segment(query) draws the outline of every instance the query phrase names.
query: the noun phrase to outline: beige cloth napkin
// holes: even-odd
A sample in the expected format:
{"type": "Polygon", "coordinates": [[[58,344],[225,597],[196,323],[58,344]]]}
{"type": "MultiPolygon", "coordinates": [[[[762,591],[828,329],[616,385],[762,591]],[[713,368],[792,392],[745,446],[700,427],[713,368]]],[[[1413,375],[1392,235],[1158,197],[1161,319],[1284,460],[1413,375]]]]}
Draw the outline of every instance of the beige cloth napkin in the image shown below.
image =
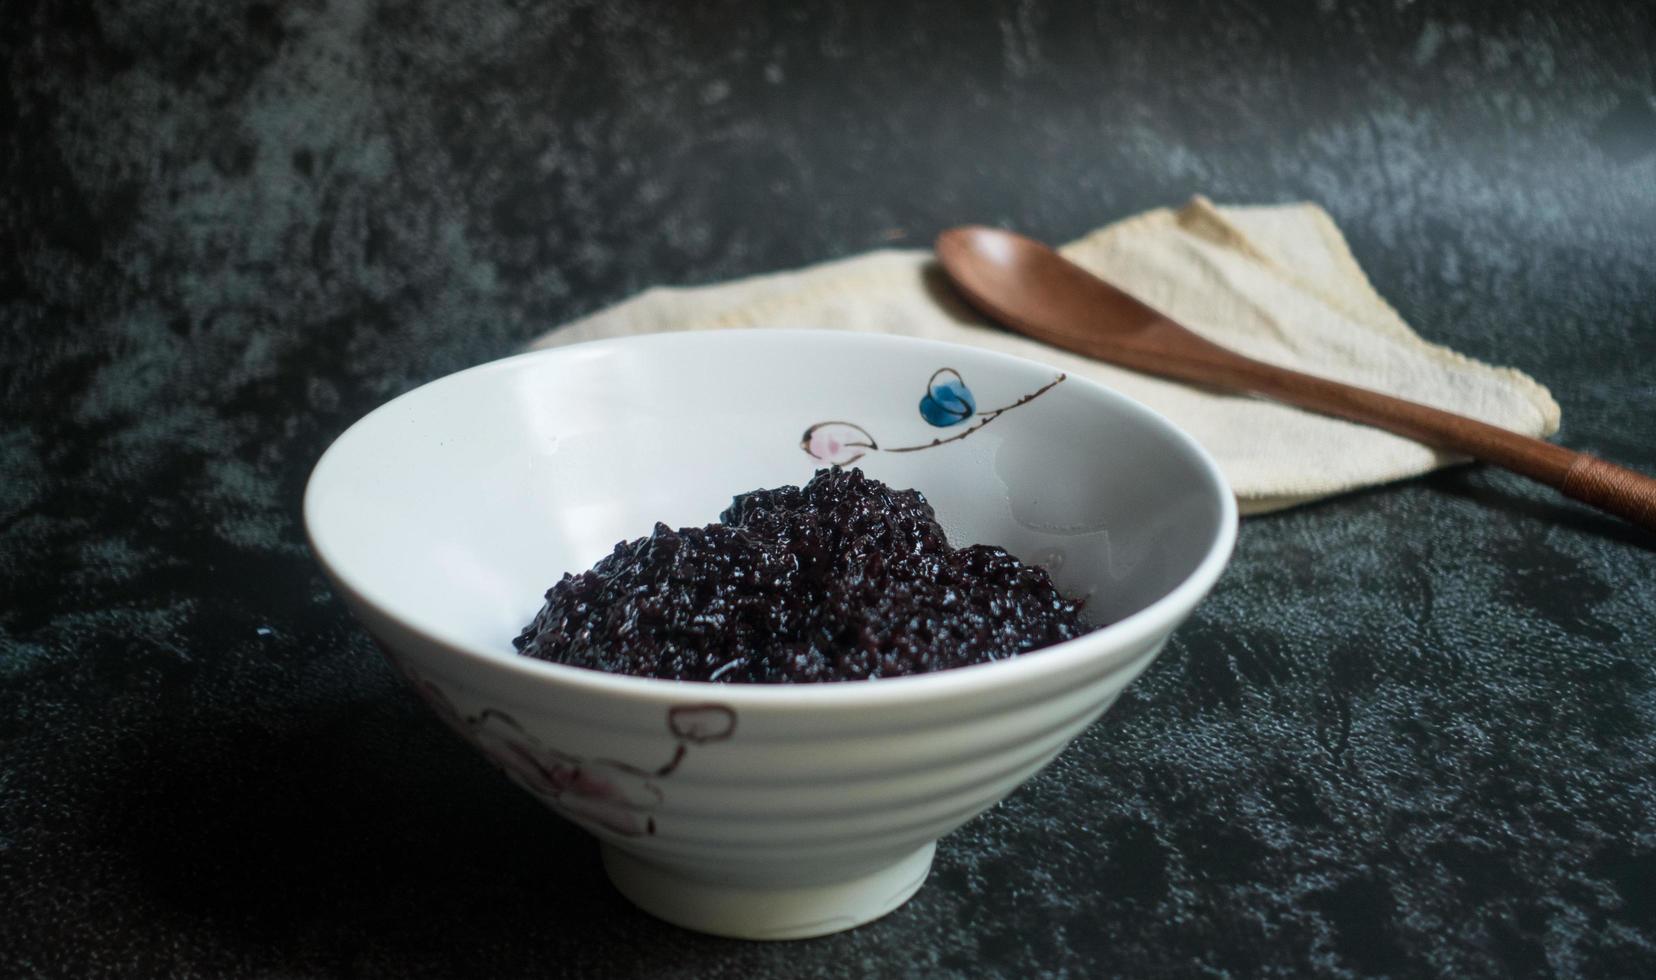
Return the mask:
{"type": "MultiPolygon", "coordinates": [[[[1212,340],[1259,359],[1394,394],[1538,437],[1557,431],[1560,410],[1545,388],[1516,370],[1487,365],[1421,339],[1372,288],[1330,217],[1316,205],[1218,207],[1199,197],[1178,210],[1158,209],[1112,224],[1062,248],[1063,254],[1212,340]]],[[[1245,396],[1210,392],[1099,363],[990,326],[960,303],[925,250],[885,250],[802,269],[697,288],[657,288],[542,336],[533,346],[547,347],[621,335],[686,330],[791,327],[884,332],[947,340],[1021,355],[1091,378],[1150,406],[1192,434],[1218,459],[1246,514],[1266,512],[1363,487],[1418,475],[1459,460],[1394,435],[1245,396]]]]}

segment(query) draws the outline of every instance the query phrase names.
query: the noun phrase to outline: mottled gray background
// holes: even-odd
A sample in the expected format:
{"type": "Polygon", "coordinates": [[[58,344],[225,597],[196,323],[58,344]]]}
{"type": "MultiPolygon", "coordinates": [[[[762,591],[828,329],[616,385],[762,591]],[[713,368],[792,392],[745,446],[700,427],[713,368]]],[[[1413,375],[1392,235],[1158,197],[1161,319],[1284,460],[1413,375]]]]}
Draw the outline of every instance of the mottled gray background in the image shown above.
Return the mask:
{"type": "Polygon", "coordinates": [[[1049,771],[941,845],[932,881],[907,907],[859,931],[792,945],[744,944],[691,935],[638,914],[605,885],[593,847],[441,730],[398,685],[313,568],[297,520],[307,469],[335,434],[380,401],[447,372],[509,352],[541,330],[655,284],[712,282],[930,238],[956,222],[1003,223],[1053,241],[1199,191],[1224,204],[1316,200],[1334,214],[1381,292],[1428,338],[1536,375],[1564,406],[1563,443],[1656,471],[1656,4],[1638,3],[1369,2],[667,4],[3,0],[0,20],[0,975],[263,976],[1445,975],[1656,973],[1656,541],[1511,476],[1470,468],[1246,523],[1232,570],[1154,668],[1049,771]]]}

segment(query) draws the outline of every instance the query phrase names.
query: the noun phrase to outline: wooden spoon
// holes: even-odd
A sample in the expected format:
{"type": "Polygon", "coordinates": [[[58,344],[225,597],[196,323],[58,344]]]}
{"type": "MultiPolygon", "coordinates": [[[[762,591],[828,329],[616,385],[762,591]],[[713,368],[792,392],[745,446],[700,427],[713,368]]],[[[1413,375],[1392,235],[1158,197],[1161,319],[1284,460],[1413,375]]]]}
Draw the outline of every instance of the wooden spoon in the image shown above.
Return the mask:
{"type": "Polygon", "coordinates": [[[1569,496],[1656,531],[1656,480],[1592,456],[1439,409],[1251,359],[1206,340],[1032,239],[997,229],[969,226],[945,230],[936,240],[936,252],[944,269],[971,304],[993,319],[1050,345],[1147,373],[1208,386],[1251,393],[1316,412],[1377,427],[1435,447],[1498,465],[1556,488],[1569,496]]]}

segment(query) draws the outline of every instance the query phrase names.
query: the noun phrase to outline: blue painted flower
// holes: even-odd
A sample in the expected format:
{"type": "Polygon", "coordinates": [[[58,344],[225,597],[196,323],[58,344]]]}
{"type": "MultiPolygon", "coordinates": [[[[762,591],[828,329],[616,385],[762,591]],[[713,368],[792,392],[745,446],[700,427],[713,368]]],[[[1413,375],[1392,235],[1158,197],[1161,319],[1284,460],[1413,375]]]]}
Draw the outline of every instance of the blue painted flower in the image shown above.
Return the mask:
{"type": "Polygon", "coordinates": [[[924,420],[932,426],[945,427],[956,425],[972,417],[976,411],[975,399],[958,372],[951,368],[943,368],[934,373],[928,382],[927,389],[919,404],[919,411],[924,420]]]}
{"type": "Polygon", "coordinates": [[[1038,398],[1064,381],[1067,375],[1060,373],[1051,381],[1008,404],[978,413],[975,399],[957,370],[943,368],[936,371],[928,381],[926,392],[919,404],[920,414],[927,423],[938,428],[955,427],[971,418],[976,420],[948,435],[941,435],[919,444],[881,447],[867,430],[853,423],[842,421],[819,422],[807,429],[801,438],[800,447],[814,459],[836,466],[849,465],[874,452],[907,453],[936,448],[965,439],[1005,414],[1038,398]]]}

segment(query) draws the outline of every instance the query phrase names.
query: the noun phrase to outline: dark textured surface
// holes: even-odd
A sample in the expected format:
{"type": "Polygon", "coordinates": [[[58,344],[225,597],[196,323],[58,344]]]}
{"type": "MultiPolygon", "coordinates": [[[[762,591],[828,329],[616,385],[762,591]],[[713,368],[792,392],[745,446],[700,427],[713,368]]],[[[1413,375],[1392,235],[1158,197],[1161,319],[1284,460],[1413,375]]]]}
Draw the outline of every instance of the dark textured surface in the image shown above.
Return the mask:
{"type": "Polygon", "coordinates": [[[1536,375],[1564,406],[1563,443],[1656,471],[1656,9],[1647,3],[1187,3],[792,6],[455,3],[0,3],[0,397],[0,976],[723,976],[1229,974],[1651,975],[1656,957],[1656,542],[1504,474],[1467,469],[1245,523],[1233,568],[1152,670],[1045,774],[941,844],[932,881],[895,915],[855,932],[792,945],[743,944],[690,935],[635,913],[605,885],[594,848],[425,717],[330,594],[308,557],[296,517],[307,469],[334,434],[381,400],[448,371],[509,352],[541,329],[654,284],[712,281],[928,238],[955,222],[1003,222],[1052,241],[1198,191],[1224,203],[1318,200],[1334,214],[1380,290],[1429,338],[1536,375]]]}

